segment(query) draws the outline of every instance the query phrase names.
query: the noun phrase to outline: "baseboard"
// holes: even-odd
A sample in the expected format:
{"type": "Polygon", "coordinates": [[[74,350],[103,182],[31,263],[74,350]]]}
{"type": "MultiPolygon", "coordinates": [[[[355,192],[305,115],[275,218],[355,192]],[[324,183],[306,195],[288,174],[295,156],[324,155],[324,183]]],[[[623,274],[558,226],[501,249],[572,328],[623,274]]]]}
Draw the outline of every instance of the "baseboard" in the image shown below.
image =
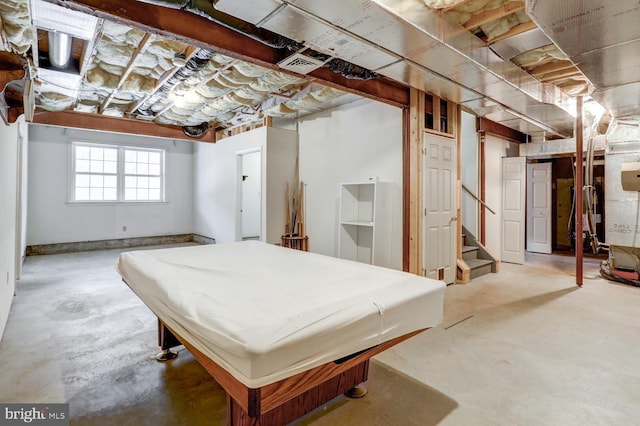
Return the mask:
{"type": "Polygon", "coordinates": [[[145,237],[92,241],[31,245],[27,246],[26,251],[26,256],[57,254],[110,249],[118,249],[149,246],[156,245],[177,244],[181,243],[196,242],[200,244],[215,244],[215,239],[210,238],[195,234],[181,234],[177,235],[145,237]]]}

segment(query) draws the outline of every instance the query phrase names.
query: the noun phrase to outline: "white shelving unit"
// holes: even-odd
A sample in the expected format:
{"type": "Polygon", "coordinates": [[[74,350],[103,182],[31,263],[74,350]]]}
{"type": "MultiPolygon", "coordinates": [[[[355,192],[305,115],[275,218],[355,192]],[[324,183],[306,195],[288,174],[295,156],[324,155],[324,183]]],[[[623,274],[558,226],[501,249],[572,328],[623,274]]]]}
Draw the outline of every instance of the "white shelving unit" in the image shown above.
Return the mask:
{"type": "Polygon", "coordinates": [[[389,214],[390,210],[386,194],[386,183],[378,182],[376,178],[371,178],[367,181],[341,184],[340,189],[339,226],[339,257],[345,259],[381,266],[389,266],[390,260],[390,254],[388,250],[391,226],[389,214]],[[387,245],[383,242],[387,238],[387,245]]]}

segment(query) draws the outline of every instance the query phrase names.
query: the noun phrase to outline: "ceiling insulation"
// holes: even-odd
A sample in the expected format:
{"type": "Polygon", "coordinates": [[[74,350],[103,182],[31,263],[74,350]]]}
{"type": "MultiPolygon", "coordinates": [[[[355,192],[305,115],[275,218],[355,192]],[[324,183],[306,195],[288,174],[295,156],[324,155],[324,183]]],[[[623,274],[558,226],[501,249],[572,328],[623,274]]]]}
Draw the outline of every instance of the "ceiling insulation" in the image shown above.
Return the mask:
{"type": "Polygon", "coordinates": [[[0,3],[0,50],[8,51],[19,54],[25,54],[31,46],[33,41],[33,33],[31,30],[31,19],[29,11],[29,0],[2,0],[0,3]]]}

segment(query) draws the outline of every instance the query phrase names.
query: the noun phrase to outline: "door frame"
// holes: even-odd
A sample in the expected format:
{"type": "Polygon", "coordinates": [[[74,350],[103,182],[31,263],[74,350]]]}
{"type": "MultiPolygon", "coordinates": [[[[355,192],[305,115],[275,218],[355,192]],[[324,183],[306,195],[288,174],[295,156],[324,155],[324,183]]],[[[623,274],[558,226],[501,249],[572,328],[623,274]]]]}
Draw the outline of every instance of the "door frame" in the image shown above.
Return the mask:
{"type": "Polygon", "coordinates": [[[265,241],[264,205],[265,171],[264,159],[262,154],[263,148],[259,147],[240,151],[236,151],[236,218],[235,222],[236,226],[235,235],[236,233],[235,241],[242,241],[242,219],[243,175],[243,156],[247,154],[260,153],[260,192],[261,196],[260,205],[260,230],[259,241],[265,241]]]}

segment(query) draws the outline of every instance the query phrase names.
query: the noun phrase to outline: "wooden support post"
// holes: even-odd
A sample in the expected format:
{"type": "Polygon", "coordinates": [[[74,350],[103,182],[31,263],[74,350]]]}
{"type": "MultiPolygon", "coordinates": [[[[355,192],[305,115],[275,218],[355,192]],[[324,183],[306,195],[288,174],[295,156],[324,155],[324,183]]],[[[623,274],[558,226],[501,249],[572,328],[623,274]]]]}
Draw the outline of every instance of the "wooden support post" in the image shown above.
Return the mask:
{"type": "Polygon", "coordinates": [[[575,200],[575,220],[576,224],[575,237],[576,276],[576,285],[582,287],[583,283],[583,98],[580,96],[576,98],[576,117],[575,126],[576,148],[576,181],[574,186],[575,200]]]}
{"type": "Polygon", "coordinates": [[[421,275],[422,263],[421,259],[422,249],[422,198],[421,194],[422,186],[422,142],[424,130],[424,117],[425,93],[417,89],[411,87],[410,94],[409,127],[409,133],[407,145],[408,153],[405,157],[404,163],[405,173],[405,188],[408,188],[408,202],[404,206],[409,210],[405,217],[408,217],[408,246],[409,251],[408,260],[408,272],[421,275]]]}

